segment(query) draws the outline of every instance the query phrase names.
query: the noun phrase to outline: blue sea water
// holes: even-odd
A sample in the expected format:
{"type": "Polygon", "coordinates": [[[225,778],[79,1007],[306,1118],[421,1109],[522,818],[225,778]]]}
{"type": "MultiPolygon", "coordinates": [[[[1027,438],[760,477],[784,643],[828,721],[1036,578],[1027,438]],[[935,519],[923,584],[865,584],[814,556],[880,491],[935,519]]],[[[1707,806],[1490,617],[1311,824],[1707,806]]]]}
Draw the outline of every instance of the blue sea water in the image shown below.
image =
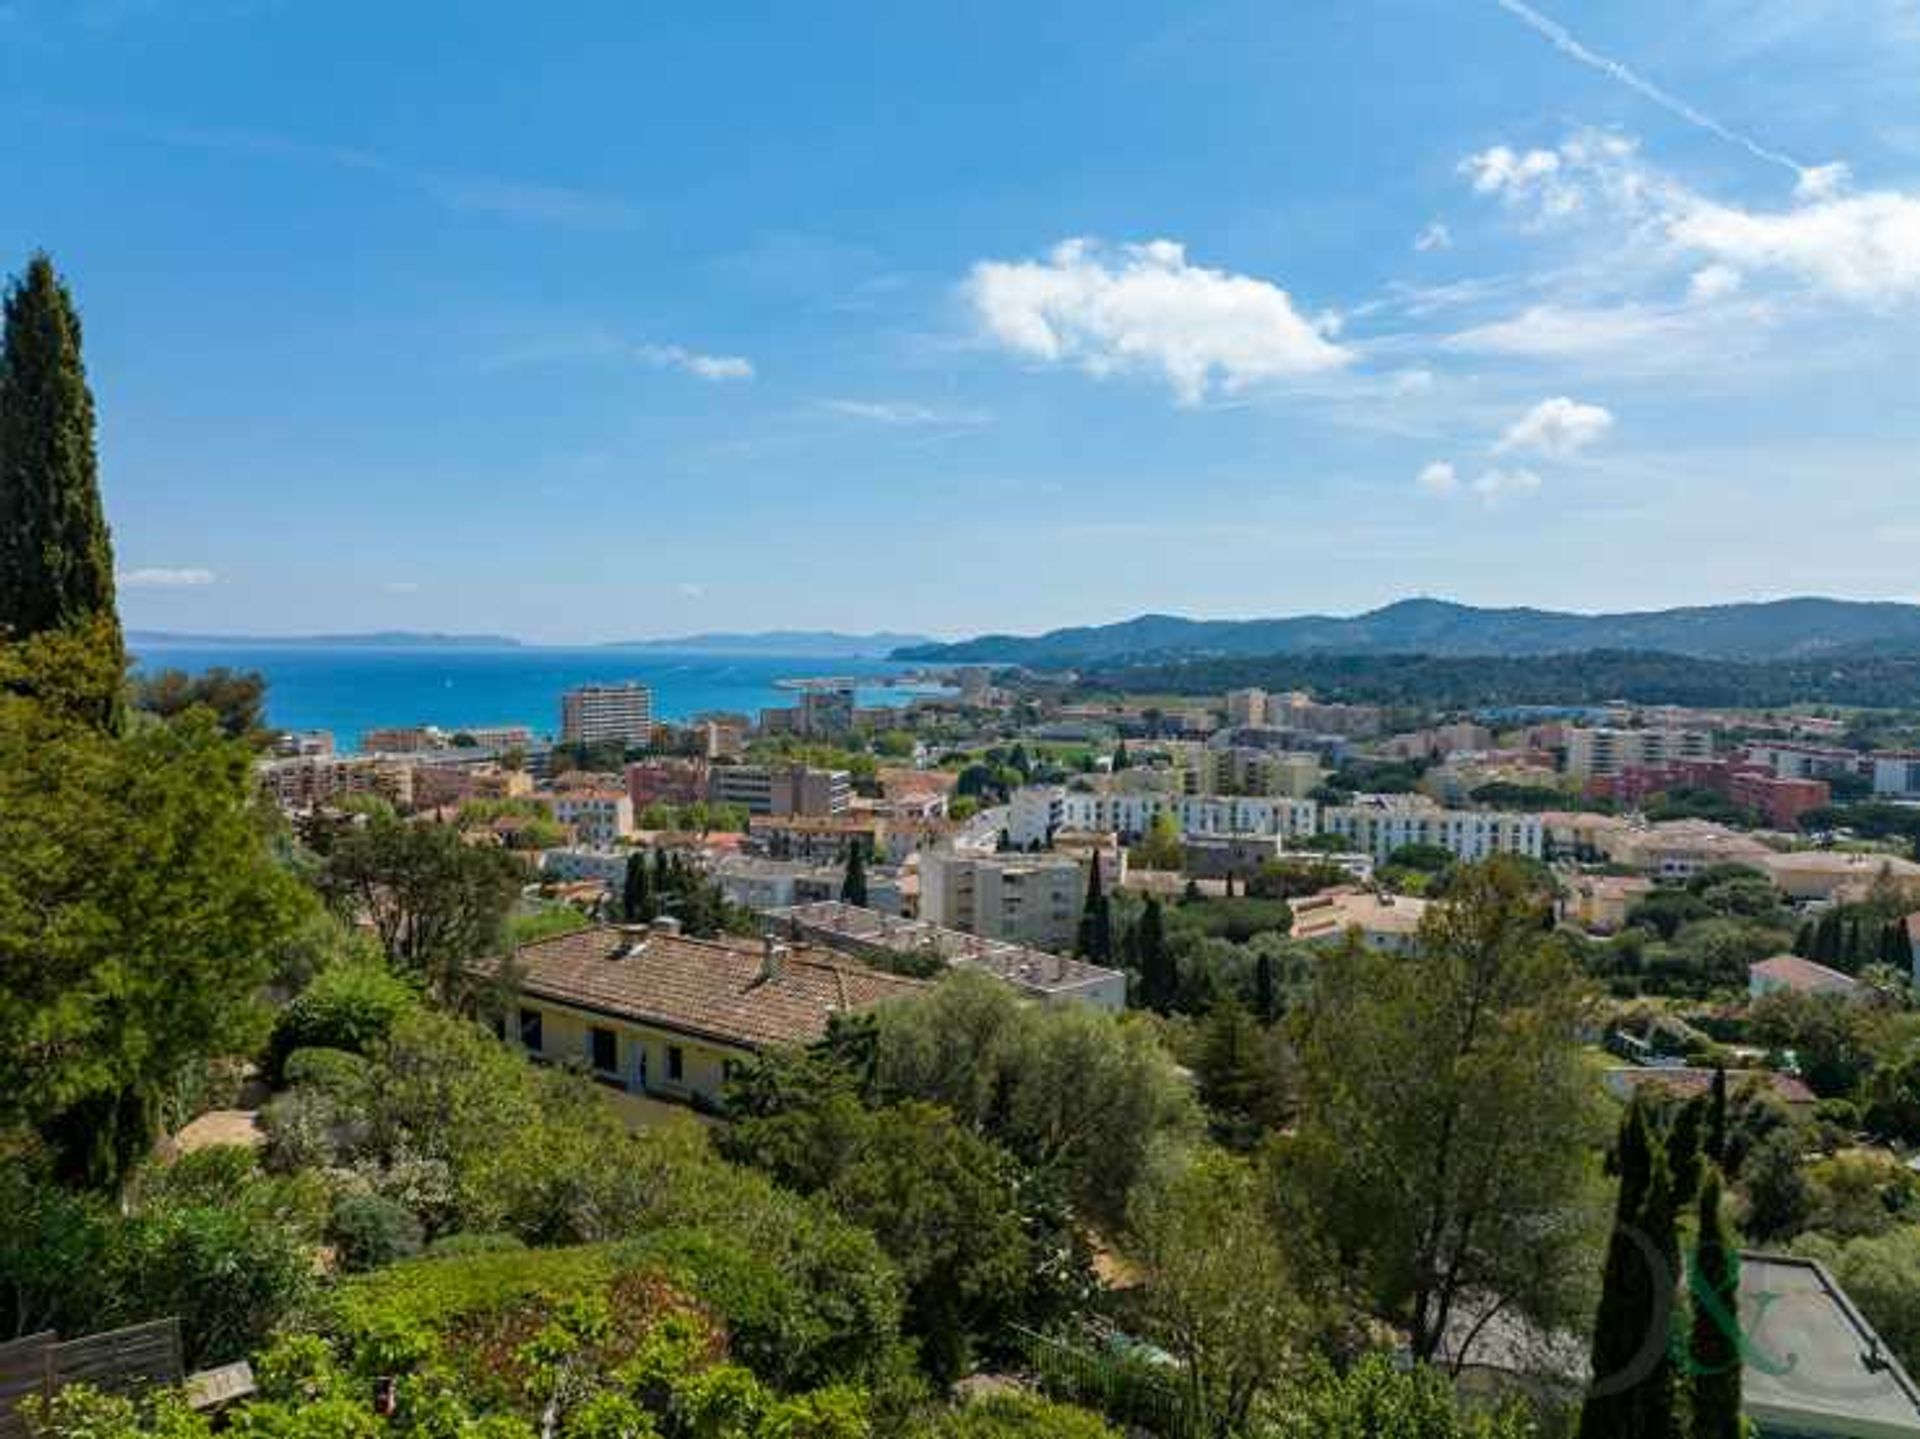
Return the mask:
{"type": "Polygon", "coordinates": [[[341,749],[351,749],[364,730],[393,725],[434,724],[450,730],[472,725],[523,724],[540,736],[558,730],[561,692],[582,683],[638,680],[652,687],[656,718],[676,720],[710,709],[754,714],[763,707],[793,704],[796,697],[776,686],[778,680],[832,675],[859,680],[859,704],[902,705],[923,691],[875,683],[912,667],[886,660],[719,655],[591,648],[368,647],[219,645],[209,646],[150,643],[136,647],[135,667],[148,670],[171,667],[193,672],[217,666],[258,671],[266,677],[268,722],[285,730],[330,730],[341,749]]]}

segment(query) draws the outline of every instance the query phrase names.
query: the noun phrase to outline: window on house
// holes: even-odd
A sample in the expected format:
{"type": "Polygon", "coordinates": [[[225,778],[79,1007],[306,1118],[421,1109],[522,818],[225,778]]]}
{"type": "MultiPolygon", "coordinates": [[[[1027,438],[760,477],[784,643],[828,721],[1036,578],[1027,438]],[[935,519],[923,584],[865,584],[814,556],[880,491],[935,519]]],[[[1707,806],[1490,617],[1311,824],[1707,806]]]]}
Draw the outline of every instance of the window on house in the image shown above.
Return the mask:
{"type": "Polygon", "coordinates": [[[605,1073],[618,1072],[618,1043],[615,1031],[595,1026],[590,1032],[591,1063],[594,1070],[605,1073]]]}
{"type": "Polygon", "coordinates": [[[540,1012],[523,1009],[518,1011],[520,1044],[530,1051],[538,1052],[543,1049],[542,1030],[542,1016],[540,1012]]]}
{"type": "Polygon", "coordinates": [[[684,1055],[681,1046],[669,1046],[667,1050],[668,1077],[670,1081],[677,1082],[683,1080],[684,1066],[684,1055]]]}

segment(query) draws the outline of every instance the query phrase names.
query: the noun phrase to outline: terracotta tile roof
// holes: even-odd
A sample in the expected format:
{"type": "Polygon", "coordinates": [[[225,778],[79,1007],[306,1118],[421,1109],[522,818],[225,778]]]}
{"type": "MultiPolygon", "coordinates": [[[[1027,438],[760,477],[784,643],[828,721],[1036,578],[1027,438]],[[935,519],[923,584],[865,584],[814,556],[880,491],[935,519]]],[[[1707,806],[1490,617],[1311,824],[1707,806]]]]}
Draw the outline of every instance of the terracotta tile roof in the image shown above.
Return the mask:
{"type": "Polygon", "coordinates": [[[856,1011],[924,990],[921,982],[877,971],[814,950],[788,949],[772,978],[762,978],[763,952],[754,942],[714,941],[602,925],[522,946],[514,955],[516,986],[526,995],[746,1048],[815,1042],[824,1036],[831,1013],[856,1011]]]}
{"type": "MultiPolygon", "coordinates": [[[[1606,1070],[1607,1085],[1623,1098],[1642,1087],[1661,1089],[1682,1100],[1709,1093],[1714,1071],[1701,1067],[1622,1066],[1606,1070]]],[[[1730,1090],[1752,1079],[1769,1088],[1776,1098],[1790,1106],[1811,1105],[1818,1099],[1802,1080],[1794,1076],[1764,1070],[1727,1070],[1727,1079],[1730,1090]]]]}
{"type": "Polygon", "coordinates": [[[1751,974],[1803,993],[1830,992],[1850,993],[1859,989],[1858,981],[1842,972],[1797,955],[1782,954],[1749,965],[1751,974]]]}

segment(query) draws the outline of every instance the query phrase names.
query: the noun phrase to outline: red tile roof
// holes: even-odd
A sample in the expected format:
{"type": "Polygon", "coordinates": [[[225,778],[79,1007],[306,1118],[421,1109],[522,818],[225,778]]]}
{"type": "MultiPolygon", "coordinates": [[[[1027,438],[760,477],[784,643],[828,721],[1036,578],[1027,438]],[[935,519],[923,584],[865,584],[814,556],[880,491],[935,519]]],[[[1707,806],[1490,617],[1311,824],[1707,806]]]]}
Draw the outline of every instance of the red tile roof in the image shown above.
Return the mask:
{"type": "Polygon", "coordinates": [[[516,951],[510,976],[522,994],[744,1048],[811,1043],[824,1037],[831,1014],[858,1011],[926,989],[921,982],[874,970],[816,950],[790,949],[781,955],[776,974],[763,977],[763,953],[759,946],[601,925],[529,944],[516,951]]]}

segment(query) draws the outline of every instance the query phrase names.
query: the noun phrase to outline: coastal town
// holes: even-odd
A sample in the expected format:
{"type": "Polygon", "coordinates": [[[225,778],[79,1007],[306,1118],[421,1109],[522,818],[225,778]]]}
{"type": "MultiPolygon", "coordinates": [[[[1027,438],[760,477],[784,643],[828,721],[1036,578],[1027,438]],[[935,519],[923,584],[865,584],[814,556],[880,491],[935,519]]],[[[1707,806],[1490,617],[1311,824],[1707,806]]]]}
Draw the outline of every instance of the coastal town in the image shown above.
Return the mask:
{"type": "Polygon", "coordinates": [[[0,0],[0,592],[0,1439],[1920,1439],[1920,326],[1920,10],[1915,0],[1019,5],[302,4],[300,0],[0,0]]]}

